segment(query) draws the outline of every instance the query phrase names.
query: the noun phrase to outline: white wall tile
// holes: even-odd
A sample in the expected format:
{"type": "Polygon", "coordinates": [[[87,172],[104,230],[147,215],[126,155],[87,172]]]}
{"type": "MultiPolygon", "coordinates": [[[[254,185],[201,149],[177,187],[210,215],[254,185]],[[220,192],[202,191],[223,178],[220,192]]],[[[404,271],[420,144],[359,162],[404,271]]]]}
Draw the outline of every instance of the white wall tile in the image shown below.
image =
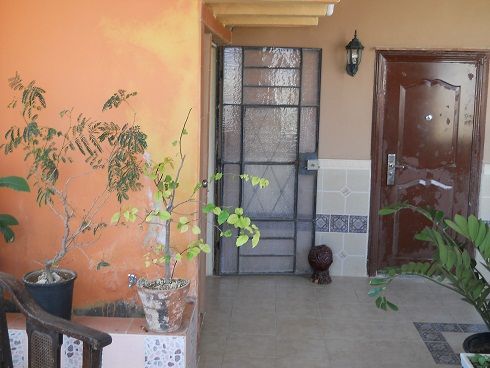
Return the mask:
{"type": "Polygon", "coordinates": [[[479,210],[479,217],[485,220],[490,220],[490,197],[482,197],[481,199],[480,197],[479,210]]]}
{"type": "Polygon", "coordinates": [[[358,215],[367,216],[369,213],[369,193],[351,193],[346,199],[345,214],[354,215],[358,215]]]}
{"type": "Polygon", "coordinates": [[[320,213],[327,214],[344,214],[345,212],[346,199],[341,193],[337,192],[324,192],[322,198],[322,205],[320,213]]]}
{"type": "Polygon", "coordinates": [[[343,275],[364,277],[368,275],[367,274],[366,257],[362,256],[350,256],[343,259],[342,271],[343,275]]]}
{"type": "Polygon", "coordinates": [[[354,192],[364,192],[369,193],[370,189],[370,170],[348,169],[347,172],[347,186],[354,192]]]}
{"type": "Polygon", "coordinates": [[[358,256],[362,256],[367,257],[368,239],[368,234],[360,233],[361,234],[353,233],[349,233],[344,235],[344,249],[345,253],[349,256],[355,255],[358,256]]]}
{"type": "Polygon", "coordinates": [[[323,171],[323,191],[340,191],[346,184],[347,170],[341,169],[328,169],[323,171]]]}
{"type": "Polygon", "coordinates": [[[335,255],[334,254],[333,261],[333,262],[329,270],[331,276],[342,276],[343,274],[343,270],[342,272],[343,266],[343,260],[339,257],[335,255]]]}
{"type": "Polygon", "coordinates": [[[371,169],[371,160],[354,160],[332,159],[320,159],[320,167],[323,169],[333,169],[337,168],[344,169],[371,169]]]}

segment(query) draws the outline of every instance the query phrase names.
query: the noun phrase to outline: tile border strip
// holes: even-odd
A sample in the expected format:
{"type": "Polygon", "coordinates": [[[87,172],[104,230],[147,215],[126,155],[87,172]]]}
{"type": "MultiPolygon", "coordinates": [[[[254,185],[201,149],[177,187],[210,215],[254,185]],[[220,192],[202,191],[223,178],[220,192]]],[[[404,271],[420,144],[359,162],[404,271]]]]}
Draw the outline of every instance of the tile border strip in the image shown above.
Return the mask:
{"type": "Polygon", "coordinates": [[[317,214],[315,221],[315,231],[318,232],[346,233],[368,233],[368,216],[354,215],[323,214],[317,214]]]}
{"type": "Polygon", "coordinates": [[[460,363],[460,355],[455,353],[441,332],[455,332],[459,333],[472,332],[481,332],[488,331],[485,325],[481,324],[468,324],[446,323],[413,322],[419,334],[433,358],[436,364],[459,365],[460,363]]]}

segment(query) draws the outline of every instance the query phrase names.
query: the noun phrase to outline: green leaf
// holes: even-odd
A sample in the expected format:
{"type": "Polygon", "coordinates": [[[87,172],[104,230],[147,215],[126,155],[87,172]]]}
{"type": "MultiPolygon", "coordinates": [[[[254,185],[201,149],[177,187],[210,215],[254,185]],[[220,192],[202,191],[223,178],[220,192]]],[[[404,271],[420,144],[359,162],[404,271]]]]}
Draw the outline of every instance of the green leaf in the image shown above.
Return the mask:
{"type": "Polygon", "coordinates": [[[103,260],[101,260],[97,265],[96,269],[99,270],[104,267],[107,267],[111,265],[107,262],[103,260]]]}
{"type": "Polygon", "coordinates": [[[182,255],[180,253],[176,253],[174,257],[177,262],[178,262],[182,260],[182,255]]]}
{"type": "Polygon", "coordinates": [[[4,226],[0,221],[0,232],[3,234],[5,242],[9,243],[14,241],[15,239],[15,235],[11,228],[8,226],[4,226]]]}
{"type": "Polygon", "coordinates": [[[474,242],[476,239],[478,235],[479,226],[479,222],[477,218],[473,215],[470,215],[468,218],[467,225],[468,223],[468,231],[470,239],[474,242]]]}
{"type": "Polygon", "coordinates": [[[388,281],[388,279],[384,278],[375,278],[370,280],[369,284],[374,286],[379,285],[385,285],[388,281]]]}
{"type": "Polygon", "coordinates": [[[233,235],[232,231],[228,229],[229,230],[227,230],[224,232],[223,232],[220,234],[222,237],[229,238],[233,235]]]}
{"type": "Polygon", "coordinates": [[[228,217],[227,222],[227,223],[233,225],[237,223],[238,219],[238,218],[237,214],[232,214],[228,217]]]}
{"type": "Polygon", "coordinates": [[[221,212],[222,211],[220,207],[215,207],[212,211],[214,215],[218,216],[221,212]]]}
{"type": "Polygon", "coordinates": [[[212,178],[213,179],[216,181],[218,181],[222,179],[223,175],[223,173],[222,172],[218,172],[214,174],[212,178]]]}
{"type": "Polygon", "coordinates": [[[258,244],[260,240],[260,232],[258,231],[256,231],[252,238],[252,248],[255,248],[258,244]]]}
{"type": "Polygon", "coordinates": [[[467,250],[465,249],[462,254],[462,258],[463,264],[465,268],[469,268],[471,263],[471,258],[467,250]]]}
{"type": "Polygon", "coordinates": [[[180,224],[180,225],[179,229],[181,233],[184,233],[188,231],[189,230],[189,226],[186,224],[180,224]]]}
{"type": "Polygon", "coordinates": [[[216,206],[212,203],[208,203],[207,205],[203,207],[203,212],[205,213],[209,213],[213,211],[215,207],[216,206]]]}
{"type": "Polygon", "coordinates": [[[373,297],[378,297],[378,295],[386,288],[382,287],[372,287],[368,292],[368,296],[373,297]]]}
{"type": "Polygon", "coordinates": [[[121,214],[120,212],[117,212],[113,214],[111,218],[111,224],[114,224],[118,223],[120,218],[121,214]]]}
{"type": "Polygon", "coordinates": [[[464,236],[468,238],[469,236],[468,222],[467,221],[462,215],[456,214],[454,217],[454,222],[457,224],[461,231],[464,236]]]}
{"type": "Polygon", "coordinates": [[[222,225],[227,220],[230,215],[228,211],[224,210],[220,212],[218,216],[218,220],[217,221],[219,225],[222,225]]]}
{"type": "Polygon", "coordinates": [[[387,306],[392,310],[394,311],[398,311],[399,310],[398,306],[388,301],[386,301],[387,306]]]}
{"type": "Polygon", "coordinates": [[[172,146],[177,146],[178,142],[179,141],[175,140],[172,142],[172,146]]]}
{"type": "Polygon", "coordinates": [[[11,176],[7,177],[0,177],[0,187],[5,187],[14,190],[18,191],[29,192],[30,190],[29,186],[27,182],[24,178],[16,176],[11,176]]]}
{"type": "Polygon", "coordinates": [[[211,251],[211,249],[209,245],[205,243],[200,244],[199,246],[202,251],[202,252],[206,253],[210,253],[211,251]]]}
{"type": "Polygon", "coordinates": [[[485,222],[483,221],[479,221],[479,225],[478,234],[474,242],[477,247],[481,247],[480,246],[483,242],[487,233],[487,226],[485,222]]]}
{"type": "Polygon", "coordinates": [[[188,218],[184,216],[183,216],[179,218],[179,222],[178,223],[182,225],[188,224],[189,222],[188,218]]]}
{"type": "Polygon", "coordinates": [[[260,178],[255,176],[252,176],[251,182],[253,186],[255,186],[259,184],[260,180],[260,178]]]}
{"type": "Polygon", "coordinates": [[[242,216],[244,212],[243,208],[235,208],[234,213],[237,215],[242,216]]]}
{"type": "Polygon", "coordinates": [[[245,234],[243,234],[239,236],[236,241],[236,246],[239,247],[243,245],[248,242],[249,238],[249,236],[245,234]]]}
{"type": "Polygon", "coordinates": [[[192,228],[192,232],[194,235],[198,235],[201,234],[201,230],[199,226],[195,225],[192,228]]]}
{"type": "Polygon", "coordinates": [[[19,224],[16,218],[8,214],[0,214],[0,224],[6,226],[18,225],[19,224]]]}
{"type": "Polygon", "coordinates": [[[159,213],[158,217],[159,215],[160,220],[165,221],[167,221],[171,219],[171,215],[168,211],[164,210],[160,210],[159,213]]]}
{"type": "Polygon", "coordinates": [[[379,210],[378,213],[381,216],[385,216],[393,214],[397,212],[399,210],[392,208],[383,208],[379,210]]]}

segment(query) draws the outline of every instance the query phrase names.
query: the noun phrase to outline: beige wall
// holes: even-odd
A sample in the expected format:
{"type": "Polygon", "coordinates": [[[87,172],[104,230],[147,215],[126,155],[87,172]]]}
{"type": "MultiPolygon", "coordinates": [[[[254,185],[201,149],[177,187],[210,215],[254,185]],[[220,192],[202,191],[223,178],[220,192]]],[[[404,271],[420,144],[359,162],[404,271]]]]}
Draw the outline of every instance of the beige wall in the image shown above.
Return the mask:
{"type": "MultiPolygon", "coordinates": [[[[375,48],[399,48],[490,49],[490,0],[342,0],[336,7],[333,16],[320,19],[319,27],[270,29],[264,28],[236,28],[233,33],[233,44],[239,45],[316,47],[323,48],[322,85],[320,135],[320,158],[369,159],[370,153],[375,52],[375,48]],[[345,44],[352,38],[355,28],[366,48],[360,70],[354,79],[345,73],[345,44]]],[[[486,144],[484,158],[484,162],[490,162],[490,144],[486,144]]],[[[490,127],[486,133],[486,141],[490,140],[490,127]]]]}

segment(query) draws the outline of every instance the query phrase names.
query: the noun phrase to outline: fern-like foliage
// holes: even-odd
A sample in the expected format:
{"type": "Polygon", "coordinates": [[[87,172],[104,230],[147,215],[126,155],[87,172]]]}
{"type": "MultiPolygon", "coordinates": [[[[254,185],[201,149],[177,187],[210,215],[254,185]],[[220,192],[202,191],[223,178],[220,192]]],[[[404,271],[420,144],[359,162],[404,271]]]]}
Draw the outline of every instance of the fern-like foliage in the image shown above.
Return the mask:
{"type": "Polygon", "coordinates": [[[380,215],[390,215],[403,210],[411,210],[423,215],[432,222],[432,227],[425,227],[414,237],[418,240],[427,241],[434,245],[433,260],[424,262],[411,262],[398,267],[392,267],[385,270],[386,275],[371,280],[372,288],[368,294],[376,298],[376,305],[380,308],[385,310],[390,309],[394,310],[398,309],[396,305],[388,301],[384,294],[389,284],[397,277],[401,275],[417,275],[428,279],[461,295],[465,301],[474,306],[486,324],[490,327],[490,301],[488,297],[490,293],[490,287],[487,281],[477,267],[477,262],[472,256],[469,250],[473,247],[478,250],[483,259],[482,266],[490,271],[490,226],[485,222],[472,215],[465,217],[458,214],[452,219],[445,218],[444,214],[440,211],[418,207],[405,203],[393,205],[380,210],[380,215]]]}
{"type": "MultiPolygon", "coordinates": [[[[101,122],[93,120],[81,113],[74,119],[72,110],[65,110],[60,113],[60,117],[67,120],[67,128],[62,130],[40,124],[39,114],[46,108],[45,90],[32,81],[25,85],[18,73],[13,77],[9,79],[9,86],[17,96],[8,106],[15,109],[19,102],[22,117],[25,123],[23,127],[13,126],[6,131],[5,135],[6,143],[0,146],[6,155],[12,153],[18,149],[22,149],[25,154],[25,160],[30,163],[28,178],[34,177],[37,190],[37,201],[39,205],[51,203],[56,192],[55,187],[60,176],[61,165],[73,163],[75,153],[82,156],[83,160],[94,170],[103,169],[107,171],[107,190],[116,192],[119,202],[129,198],[128,192],[141,189],[140,177],[143,171],[140,157],[147,147],[146,136],[136,124],[125,124],[121,126],[112,122],[101,122]]],[[[136,92],[127,93],[121,90],[108,99],[104,106],[103,111],[116,107],[136,94],[136,92]]]]}

